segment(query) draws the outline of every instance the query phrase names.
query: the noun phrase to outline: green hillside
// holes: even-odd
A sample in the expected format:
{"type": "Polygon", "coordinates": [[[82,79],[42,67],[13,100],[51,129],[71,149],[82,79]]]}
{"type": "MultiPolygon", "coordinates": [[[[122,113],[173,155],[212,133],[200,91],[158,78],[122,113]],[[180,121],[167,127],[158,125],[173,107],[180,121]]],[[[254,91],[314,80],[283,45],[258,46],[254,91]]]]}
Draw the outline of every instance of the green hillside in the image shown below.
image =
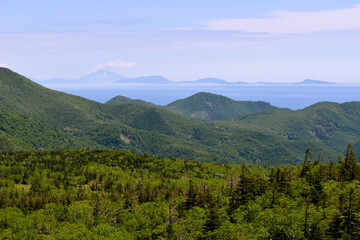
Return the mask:
{"type": "Polygon", "coordinates": [[[205,123],[188,119],[162,109],[132,104],[124,104],[116,105],[102,104],[79,97],[47,89],[5,68],[0,68],[0,87],[4,90],[0,92],[1,110],[6,119],[0,123],[1,136],[4,140],[2,150],[15,149],[36,150],[62,148],[96,148],[125,149],[137,152],[145,152],[159,156],[178,157],[193,160],[229,162],[235,163],[260,161],[266,163],[285,162],[289,161],[293,163],[302,160],[295,156],[304,150],[292,150],[290,145],[280,137],[274,136],[256,131],[251,131],[239,128],[224,127],[211,123],[205,123]]]}
{"type": "Polygon", "coordinates": [[[31,81],[24,77],[9,70],[10,69],[0,68],[0,90],[1,88],[0,97],[1,107],[16,113],[32,116],[44,122],[60,127],[64,128],[72,126],[80,126],[95,122],[100,123],[107,119],[107,115],[102,109],[102,104],[101,104],[75,96],[48,89],[31,81]]]}
{"type": "Polygon", "coordinates": [[[198,120],[209,121],[224,119],[236,116],[245,115],[251,113],[262,112],[267,110],[276,109],[276,108],[268,103],[260,101],[255,102],[249,101],[235,101],[229,98],[223,96],[210,93],[201,92],[184,99],[178,100],[165,106],[165,108],[171,111],[190,118],[198,120]]]}
{"type": "Polygon", "coordinates": [[[26,149],[31,150],[54,149],[79,148],[83,147],[94,148],[101,148],[101,146],[93,142],[73,136],[57,129],[51,125],[38,120],[30,116],[20,115],[1,108],[0,111],[0,128],[1,134],[4,141],[0,141],[0,149],[7,150],[15,150],[26,149]]]}
{"type": "Polygon", "coordinates": [[[4,151],[15,151],[25,149],[31,149],[29,145],[23,141],[14,137],[7,133],[1,130],[0,131],[0,149],[4,151]]]}
{"type": "MultiPolygon", "coordinates": [[[[318,117],[315,123],[307,120],[311,118],[313,114],[309,109],[318,107],[314,106],[302,111],[275,110],[252,114],[220,122],[212,122],[196,121],[161,108],[129,103],[119,104],[102,104],[79,97],[47,89],[5,68],[0,68],[0,121],[0,150],[28,150],[89,148],[94,149],[122,149],[164,157],[174,157],[192,160],[213,161],[228,163],[261,163],[265,164],[298,163],[302,161],[305,150],[309,148],[313,153],[324,152],[324,158],[335,160],[341,152],[339,148],[349,141],[354,143],[355,150],[359,146],[357,122],[359,118],[358,111],[351,105],[356,103],[342,104],[339,116],[337,107],[329,113],[326,109],[333,108],[331,104],[323,110],[318,110],[318,117]],[[328,132],[327,124],[341,126],[334,132],[328,132]],[[304,126],[311,126],[316,128],[309,130],[304,126]]],[[[236,101],[216,95],[201,93],[195,96],[206,96],[217,106],[236,101]]],[[[248,102],[254,111],[260,110],[260,104],[248,102]]]]}
{"type": "MultiPolygon", "coordinates": [[[[184,157],[187,159],[195,159],[205,161],[212,161],[237,163],[242,162],[259,162],[272,164],[272,162],[283,163],[290,161],[294,163],[303,160],[295,155],[302,155],[307,146],[312,147],[311,143],[304,145],[303,149],[294,147],[291,143],[277,136],[270,134],[265,134],[259,131],[254,131],[239,127],[224,126],[213,123],[206,123],[192,120],[158,108],[152,108],[144,106],[129,104],[114,105],[109,112],[112,116],[128,126],[137,129],[136,132],[130,131],[125,134],[129,139],[133,149],[141,149],[151,154],[168,157],[184,157]]],[[[116,142],[118,137],[121,133],[109,125],[109,134],[104,134],[111,139],[111,142],[116,142]]],[[[96,138],[105,136],[102,134],[96,138]]],[[[322,148],[317,145],[317,149],[322,148]]]]}
{"type": "Polygon", "coordinates": [[[322,102],[313,105],[301,110],[293,111],[285,111],[277,110],[254,114],[241,117],[236,117],[230,120],[224,121],[233,126],[239,126],[260,131],[264,133],[273,133],[291,142],[297,143],[304,141],[311,141],[325,144],[330,148],[336,151],[340,151],[342,146],[349,142],[355,143],[356,149],[359,144],[360,138],[360,127],[358,123],[360,122],[360,102],[350,102],[341,104],[329,102],[322,102]]]}
{"type": "Polygon", "coordinates": [[[119,104],[124,104],[128,103],[132,104],[148,106],[152,106],[155,107],[156,105],[152,103],[137,99],[133,99],[122,96],[117,96],[113,98],[106,102],[106,104],[116,105],[119,104]]]}
{"type": "MultiPolygon", "coordinates": [[[[308,147],[315,153],[317,158],[320,153],[322,158],[331,159],[335,159],[341,149],[337,146],[344,146],[348,142],[355,142],[354,148],[360,150],[359,136],[352,137],[357,130],[357,110],[349,103],[343,104],[343,106],[350,105],[346,108],[349,115],[344,118],[352,121],[343,122],[338,114],[323,114],[328,109],[332,109],[338,104],[323,102],[300,111],[292,111],[285,109],[277,109],[264,112],[249,114],[222,121],[215,124],[223,126],[223,130],[218,132],[212,132],[211,127],[207,127],[207,135],[202,140],[214,138],[215,135],[227,140],[225,145],[221,148],[226,149],[228,144],[234,144],[229,152],[233,151],[232,149],[238,148],[239,154],[249,160],[257,162],[267,162],[272,160],[269,158],[277,158],[276,162],[282,162],[278,155],[284,154],[288,156],[292,155],[291,151],[301,155],[302,151],[308,147]],[[322,124],[329,121],[334,123],[341,122],[343,126],[333,138],[332,135],[321,129],[322,124]],[[318,118],[315,122],[306,120],[316,115],[310,109],[319,112],[318,118]],[[250,152],[246,146],[253,146],[250,152]],[[319,136],[313,137],[316,132],[319,136]],[[309,131],[310,127],[316,127],[309,131]],[[352,126],[352,129],[345,129],[352,126]],[[345,133],[349,130],[349,134],[345,133]]],[[[191,121],[181,118],[171,118],[176,120],[169,125],[162,119],[167,117],[164,111],[152,109],[146,112],[144,108],[141,114],[133,114],[138,117],[134,123],[132,118],[127,117],[123,120],[132,126],[137,127],[149,127],[144,130],[151,130],[150,125],[155,128],[157,124],[151,125],[151,119],[155,119],[153,115],[160,115],[156,122],[159,123],[157,129],[164,133],[175,135],[183,130],[187,132],[192,131],[186,127],[195,124],[183,124],[191,121]],[[168,126],[178,127],[176,131],[168,126]],[[131,125],[139,121],[140,119],[140,124],[131,125]]],[[[196,106],[197,103],[201,104],[206,95],[210,100],[212,97],[224,100],[224,105],[236,102],[226,97],[205,93],[200,93],[193,96],[193,104],[189,101],[189,107],[196,106]]],[[[130,112],[135,109],[133,106],[128,105],[127,109],[124,104],[122,108],[124,112],[130,112]]],[[[214,141],[212,145],[217,145],[214,141]]],[[[178,100],[181,102],[186,100],[178,100]]],[[[138,107],[138,110],[143,108],[138,107]]]]}

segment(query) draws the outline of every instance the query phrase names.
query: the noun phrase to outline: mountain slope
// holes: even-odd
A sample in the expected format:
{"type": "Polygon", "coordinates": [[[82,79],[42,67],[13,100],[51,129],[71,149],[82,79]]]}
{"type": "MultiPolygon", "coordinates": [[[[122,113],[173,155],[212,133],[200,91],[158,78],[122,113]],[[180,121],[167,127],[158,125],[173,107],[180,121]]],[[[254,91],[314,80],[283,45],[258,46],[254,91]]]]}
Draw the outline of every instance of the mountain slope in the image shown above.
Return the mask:
{"type": "MultiPolygon", "coordinates": [[[[184,149],[191,148],[194,159],[199,155],[203,155],[207,151],[193,149],[192,144],[180,139],[162,134],[160,129],[153,128],[146,131],[146,127],[141,125],[140,119],[137,115],[137,105],[125,106],[115,106],[102,104],[75,96],[51,90],[34,83],[24,77],[4,68],[0,68],[0,88],[4,90],[0,92],[0,102],[2,107],[13,114],[27,117],[65,134],[70,138],[78,139],[77,143],[70,146],[64,146],[67,148],[76,148],[80,147],[95,148],[122,148],[140,152],[144,151],[154,154],[161,154],[165,147],[171,148],[175,144],[179,145],[176,149],[184,149]],[[127,121],[128,124],[124,123],[123,119],[133,119],[134,122],[127,121]],[[123,112],[123,108],[128,110],[123,112]]],[[[0,124],[0,128],[7,124],[11,125],[8,129],[18,129],[14,125],[16,121],[7,120],[0,124]]],[[[29,127],[23,130],[30,136],[33,127],[29,127]]],[[[44,147],[50,149],[56,143],[49,140],[50,144],[44,147]]],[[[42,136],[33,136],[32,142],[37,142],[42,136]]],[[[21,130],[13,132],[7,132],[13,136],[20,134],[21,130]]],[[[147,126],[152,125],[147,122],[147,126]]],[[[192,157],[189,153],[187,157],[192,157]]],[[[40,149],[45,148],[41,146],[40,149]]]]}
{"type": "Polygon", "coordinates": [[[240,117],[237,117],[230,120],[224,121],[233,125],[245,127],[263,132],[274,133],[292,142],[311,141],[320,142],[337,151],[341,151],[341,148],[347,144],[347,142],[351,142],[358,146],[360,142],[360,127],[358,123],[360,122],[360,102],[350,102],[341,104],[329,102],[322,102],[313,105],[301,110],[293,111],[286,111],[277,110],[240,117]]]}
{"type": "Polygon", "coordinates": [[[3,89],[0,93],[0,101],[2,107],[17,113],[32,116],[46,123],[47,123],[65,128],[72,124],[77,125],[81,125],[90,122],[102,122],[106,117],[106,113],[102,109],[102,105],[98,103],[75,96],[48,89],[37,84],[7,69],[0,68],[0,89],[3,89]]]}
{"type": "Polygon", "coordinates": [[[277,109],[268,103],[259,101],[258,102],[244,101],[235,101],[229,98],[223,96],[210,93],[201,92],[191,96],[185,99],[178,100],[165,106],[166,109],[184,116],[186,116],[196,120],[211,121],[223,119],[241,115],[245,115],[250,113],[266,111],[266,110],[277,109]]]}
{"type": "Polygon", "coordinates": [[[52,126],[29,116],[22,115],[11,112],[0,107],[0,131],[2,131],[4,137],[11,141],[14,145],[13,149],[10,147],[5,147],[0,145],[0,149],[9,150],[24,149],[34,150],[53,149],[80,148],[84,147],[93,148],[104,148],[94,142],[79,138],[76,137],[59,130],[52,126]]]}
{"type": "MultiPolygon", "coordinates": [[[[360,109],[356,103],[342,104],[340,110],[334,105],[323,103],[333,109],[330,115],[320,106],[313,106],[308,109],[309,113],[292,116],[292,111],[274,110],[268,112],[251,114],[244,117],[221,122],[212,123],[192,120],[160,108],[126,103],[117,105],[102,104],[79,97],[47,89],[8,69],[0,68],[0,150],[32,150],[62,148],[89,148],[122,149],[166,157],[179,157],[191,160],[214,161],[228,163],[260,162],[265,164],[296,163],[302,162],[306,147],[315,152],[322,150],[326,154],[328,159],[335,159],[345,145],[341,145],[351,133],[358,130],[357,126],[360,109]],[[335,136],[341,137],[339,142],[330,135],[328,141],[311,137],[306,138],[301,135],[302,118],[309,118],[316,110],[321,122],[323,116],[328,116],[326,119],[342,126],[335,136]],[[285,121],[289,112],[288,121],[298,123],[300,131],[293,133],[298,135],[300,139],[296,141],[283,135],[290,134],[293,127],[298,127],[285,121]],[[269,115],[273,120],[271,124],[266,122],[269,115]],[[338,112],[347,116],[342,117],[338,112]],[[338,148],[331,147],[339,144],[338,148]],[[328,143],[334,141],[333,146],[328,143]]],[[[202,102],[218,111],[223,110],[214,107],[230,105],[236,101],[216,95],[202,93],[197,95],[202,102]]],[[[264,110],[250,101],[250,110],[264,110]]],[[[352,142],[356,143],[357,135],[353,134],[352,142]]],[[[322,122],[320,128],[326,125],[322,122]]]]}
{"type": "MultiPolygon", "coordinates": [[[[0,122],[1,137],[8,143],[2,150],[11,148],[18,149],[30,149],[77,148],[99,148],[122,149],[170,157],[179,157],[207,161],[234,162],[249,162],[258,159],[271,163],[272,157],[267,151],[275,152],[288,148],[287,143],[280,138],[260,133],[241,130],[191,120],[161,109],[131,104],[109,105],[99,103],[75,96],[47,89],[7,69],[0,68],[0,102],[5,115],[8,114],[10,119],[0,122]],[[255,138],[270,139],[261,143],[255,138]],[[19,127],[22,123],[24,127],[19,127]]],[[[287,151],[278,160],[279,162],[296,161],[293,151],[287,151]]]]}
{"type": "Polygon", "coordinates": [[[1,130],[0,131],[0,149],[4,151],[17,151],[25,149],[31,149],[29,145],[23,141],[19,139],[14,137],[7,133],[1,130]]]}

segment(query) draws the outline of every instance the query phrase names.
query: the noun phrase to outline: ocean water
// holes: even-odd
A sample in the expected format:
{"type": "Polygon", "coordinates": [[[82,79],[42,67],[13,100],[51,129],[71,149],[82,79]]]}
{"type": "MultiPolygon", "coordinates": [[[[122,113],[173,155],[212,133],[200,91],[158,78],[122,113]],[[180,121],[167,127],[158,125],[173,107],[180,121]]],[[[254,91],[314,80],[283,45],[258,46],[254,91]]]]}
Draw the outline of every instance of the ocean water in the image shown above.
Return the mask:
{"type": "Polygon", "coordinates": [[[116,86],[81,88],[80,87],[72,88],[68,86],[66,87],[59,86],[55,87],[47,86],[53,89],[79,96],[99,102],[103,103],[116,96],[120,95],[134,99],[140,99],[160,105],[166,105],[176,100],[188,97],[199,92],[208,92],[222,95],[240,101],[265,101],[270,103],[275,106],[280,107],[294,109],[301,109],[321,101],[328,101],[341,103],[349,101],[360,101],[360,87],[331,85],[322,86],[302,85],[242,85],[221,85],[201,86],[197,85],[193,86],[171,85],[142,85],[138,86],[130,85],[124,85],[120,86],[116,86]]]}

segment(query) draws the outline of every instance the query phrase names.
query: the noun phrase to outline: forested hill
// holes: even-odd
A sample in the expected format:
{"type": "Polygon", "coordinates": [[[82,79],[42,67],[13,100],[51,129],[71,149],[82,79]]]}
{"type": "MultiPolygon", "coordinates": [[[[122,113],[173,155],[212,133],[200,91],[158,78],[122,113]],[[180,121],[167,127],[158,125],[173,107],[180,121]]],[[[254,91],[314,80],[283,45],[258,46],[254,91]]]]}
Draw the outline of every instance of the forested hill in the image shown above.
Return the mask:
{"type": "Polygon", "coordinates": [[[125,104],[127,103],[140,105],[151,106],[155,107],[156,105],[149,102],[143,101],[144,100],[135,99],[135,100],[122,96],[117,96],[113,98],[106,102],[106,104],[116,105],[119,104],[125,104]]]}
{"type": "Polygon", "coordinates": [[[253,113],[256,113],[279,108],[273,106],[266,102],[260,101],[236,101],[220,95],[204,92],[200,92],[187,98],[178,100],[164,106],[161,106],[137,99],[135,100],[122,96],[117,96],[109,100],[106,104],[110,104],[112,105],[130,103],[140,105],[151,106],[165,109],[175,113],[195,120],[208,121],[213,121],[230,118],[236,116],[241,116],[253,113]]]}
{"type": "MultiPolygon", "coordinates": [[[[47,89],[8,69],[0,68],[0,104],[0,126],[1,150],[32,150],[70,148],[124,149],[169,157],[179,157],[192,160],[213,161],[233,163],[249,162],[276,163],[296,163],[302,160],[301,156],[307,147],[311,148],[316,152],[323,148],[322,144],[312,143],[302,144],[295,146],[279,137],[238,127],[234,128],[211,123],[207,123],[191,120],[162,109],[132,104],[109,105],[95,102],[79,97],[47,89]]],[[[336,156],[330,149],[326,150],[336,156]]]]}
{"type": "Polygon", "coordinates": [[[173,112],[193,119],[207,121],[211,121],[229,118],[231,117],[245,115],[252,113],[261,112],[273,109],[278,109],[266,102],[259,101],[255,102],[249,101],[236,101],[226,97],[219,95],[204,92],[200,92],[185,99],[178,100],[165,106],[165,108],[173,112]]]}
{"type": "Polygon", "coordinates": [[[301,110],[284,112],[279,110],[266,112],[240,117],[236,117],[225,122],[244,127],[247,126],[250,128],[255,129],[264,133],[273,133],[286,139],[293,142],[313,140],[324,143],[331,148],[341,152],[341,146],[343,146],[348,142],[353,142],[355,151],[360,151],[360,102],[349,102],[341,104],[330,102],[322,102],[313,105],[301,110]]]}
{"type": "Polygon", "coordinates": [[[140,155],[124,151],[94,150],[72,150],[29,152],[16,152],[0,153],[0,239],[7,239],[255,239],[356,239],[360,234],[359,206],[360,200],[359,184],[360,174],[354,152],[349,144],[344,158],[340,159],[338,163],[325,164],[317,161],[310,161],[311,152],[307,152],[307,160],[302,165],[294,166],[273,167],[257,165],[229,165],[153,157],[145,154],[140,155]]]}
{"type": "MultiPolygon", "coordinates": [[[[307,148],[318,155],[329,160],[336,160],[341,151],[340,146],[352,141],[356,150],[360,145],[358,107],[358,103],[352,103],[342,104],[340,110],[327,103],[320,104],[321,108],[316,105],[302,111],[270,110],[260,113],[255,113],[232,119],[230,121],[212,122],[196,121],[161,108],[130,103],[118,104],[102,104],[79,97],[48,89],[37,84],[16,73],[4,68],[0,68],[0,150],[30,150],[86,148],[97,149],[123,149],[137,152],[166,157],[177,157],[191,160],[212,161],[227,163],[246,163],[279,164],[288,163],[295,164],[301,162],[303,154],[307,148]]],[[[233,101],[223,97],[204,93],[200,93],[200,106],[204,96],[215,106],[223,106],[224,102],[233,101]]],[[[272,106],[265,103],[253,103],[265,106],[262,110],[272,106]]],[[[259,109],[253,105],[253,110],[259,109]]]]}

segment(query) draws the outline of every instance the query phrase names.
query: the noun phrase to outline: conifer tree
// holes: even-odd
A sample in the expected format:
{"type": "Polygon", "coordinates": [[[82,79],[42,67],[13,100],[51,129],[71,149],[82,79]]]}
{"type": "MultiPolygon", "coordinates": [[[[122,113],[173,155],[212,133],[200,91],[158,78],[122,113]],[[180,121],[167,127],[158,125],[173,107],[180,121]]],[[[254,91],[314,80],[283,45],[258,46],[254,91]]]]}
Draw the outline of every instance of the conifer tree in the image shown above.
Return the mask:
{"type": "Polygon", "coordinates": [[[356,161],[355,154],[353,151],[353,148],[351,143],[348,143],[346,152],[343,164],[341,168],[341,172],[342,178],[344,181],[351,181],[355,180],[359,178],[359,168],[356,161]]]}
{"type": "Polygon", "coordinates": [[[328,177],[327,175],[328,180],[335,180],[336,178],[336,174],[335,163],[334,165],[333,161],[330,161],[329,165],[328,166],[328,177]]]}
{"type": "Polygon", "coordinates": [[[245,205],[255,196],[256,190],[256,186],[254,186],[254,182],[252,178],[249,175],[248,170],[244,164],[243,163],[241,171],[243,171],[242,172],[238,182],[236,188],[233,192],[231,198],[230,197],[229,207],[227,210],[228,216],[230,217],[230,221],[234,223],[235,221],[233,217],[233,215],[236,209],[238,209],[240,205],[245,205]]]}
{"type": "Polygon", "coordinates": [[[341,231],[341,227],[342,220],[340,215],[336,215],[332,220],[330,223],[328,228],[326,232],[326,235],[330,237],[330,239],[340,239],[342,235],[341,231]]]}
{"type": "Polygon", "coordinates": [[[221,225],[220,215],[218,207],[215,201],[211,198],[211,201],[209,205],[206,219],[207,219],[203,227],[204,232],[212,232],[220,227],[221,225]]]}
{"type": "Polygon", "coordinates": [[[302,170],[300,176],[301,177],[306,177],[307,174],[310,168],[308,160],[309,161],[312,157],[312,155],[308,148],[306,149],[305,158],[303,163],[302,170]]]}
{"type": "Polygon", "coordinates": [[[350,236],[350,239],[359,239],[354,237],[356,237],[360,235],[360,220],[358,214],[359,206],[358,208],[359,200],[357,195],[356,197],[356,193],[354,189],[354,188],[351,187],[346,194],[348,196],[344,196],[344,198],[347,198],[342,206],[341,206],[343,218],[342,216],[342,225],[341,223],[342,228],[345,233],[345,236],[350,236]]]}
{"type": "Polygon", "coordinates": [[[183,203],[185,209],[188,210],[194,206],[196,205],[197,201],[197,196],[194,185],[192,180],[190,180],[189,183],[189,188],[186,200],[185,199],[184,205],[183,203]]]}

